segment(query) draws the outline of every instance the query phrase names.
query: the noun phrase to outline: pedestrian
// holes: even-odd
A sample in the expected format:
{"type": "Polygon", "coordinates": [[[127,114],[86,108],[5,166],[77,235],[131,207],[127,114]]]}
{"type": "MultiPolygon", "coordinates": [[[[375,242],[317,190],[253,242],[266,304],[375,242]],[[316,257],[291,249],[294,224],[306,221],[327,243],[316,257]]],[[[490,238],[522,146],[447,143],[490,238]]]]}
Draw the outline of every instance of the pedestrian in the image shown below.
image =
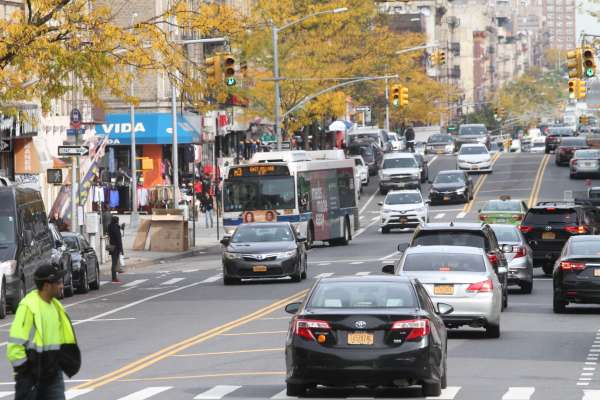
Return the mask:
{"type": "Polygon", "coordinates": [[[207,193],[206,192],[202,200],[202,211],[204,212],[205,216],[205,228],[207,228],[208,230],[209,224],[209,219],[210,221],[210,228],[213,228],[213,199],[211,195],[207,193]]]}
{"type": "Polygon", "coordinates": [[[409,125],[405,131],[405,138],[407,146],[407,150],[414,153],[415,149],[415,142],[414,144],[415,138],[415,133],[413,128],[411,123],[411,125],[409,125]]]}
{"type": "Polygon", "coordinates": [[[33,275],[37,289],[32,291],[21,300],[11,327],[7,347],[7,357],[15,371],[15,400],[65,400],[65,389],[63,373],[70,378],[79,371],[81,364],[81,356],[71,322],[62,305],[57,299],[63,293],[63,277],[66,272],[55,265],[50,264],[39,267],[33,275]]]}
{"type": "Polygon", "coordinates": [[[118,270],[120,261],[120,256],[124,254],[123,250],[121,230],[119,226],[119,218],[116,216],[112,216],[111,222],[108,229],[109,243],[107,250],[108,250],[111,256],[112,262],[111,270],[113,283],[120,283],[120,282],[117,276],[117,272],[123,272],[122,270],[118,270]]]}

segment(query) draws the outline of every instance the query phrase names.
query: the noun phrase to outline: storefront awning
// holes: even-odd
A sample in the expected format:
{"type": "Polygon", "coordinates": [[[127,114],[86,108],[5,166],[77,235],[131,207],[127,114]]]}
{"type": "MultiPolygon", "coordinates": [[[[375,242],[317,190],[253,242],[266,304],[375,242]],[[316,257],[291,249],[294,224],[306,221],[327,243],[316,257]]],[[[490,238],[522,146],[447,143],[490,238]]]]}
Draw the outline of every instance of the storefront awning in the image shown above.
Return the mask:
{"type": "MultiPolygon", "coordinates": [[[[139,113],[135,115],[135,126],[136,144],[172,144],[172,117],[170,113],[139,113]]],[[[107,114],[105,123],[96,125],[96,134],[102,136],[109,135],[109,144],[118,145],[131,145],[131,126],[129,114],[107,114]]],[[[193,114],[178,114],[178,143],[183,144],[200,143],[201,123],[201,117],[193,114]]]]}

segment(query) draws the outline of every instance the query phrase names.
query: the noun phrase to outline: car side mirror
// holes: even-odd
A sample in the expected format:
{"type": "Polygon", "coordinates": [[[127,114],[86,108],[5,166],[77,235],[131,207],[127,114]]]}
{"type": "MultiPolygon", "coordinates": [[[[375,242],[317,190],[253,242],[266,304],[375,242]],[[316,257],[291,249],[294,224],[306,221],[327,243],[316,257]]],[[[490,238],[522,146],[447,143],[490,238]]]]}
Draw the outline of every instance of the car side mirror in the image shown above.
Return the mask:
{"type": "Polygon", "coordinates": [[[499,275],[500,274],[504,274],[508,273],[508,269],[505,267],[498,267],[497,271],[499,275]]]}
{"type": "Polygon", "coordinates": [[[378,202],[378,203],[379,206],[383,206],[384,203],[382,202],[378,202]]]}
{"type": "Polygon", "coordinates": [[[451,305],[444,303],[437,303],[437,308],[438,314],[443,316],[451,313],[455,310],[454,309],[451,305]]]}
{"type": "Polygon", "coordinates": [[[231,238],[226,236],[227,237],[223,237],[220,241],[221,244],[225,246],[228,246],[230,244],[231,240],[231,238]]]}
{"type": "Polygon", "coordinates": [[[398,252],[402,253],[408,249],[409,245],[408,243],[399,243],[397,247],[398,252]]]}
{"type": "Polygon", "coordinates": [[[382,268],[382,273],[394,275],[395,271],[394,270],[395,266],[393,265],[384,265],[382,268]]]}
{"type": "Polygon", "coordinates": [[[425,204],[429,204],[432,202],[430,201],[432,200],[428,199],[424,201],[425,204]]]}
{"type": "Polygon", "coordinates": [[[296,314],[299,310],[301,306],[301,303],[299,302],[294,302],[296,303],[291,303],[286,305],[285,307],[285,311],[290,314],[296,314]]]}

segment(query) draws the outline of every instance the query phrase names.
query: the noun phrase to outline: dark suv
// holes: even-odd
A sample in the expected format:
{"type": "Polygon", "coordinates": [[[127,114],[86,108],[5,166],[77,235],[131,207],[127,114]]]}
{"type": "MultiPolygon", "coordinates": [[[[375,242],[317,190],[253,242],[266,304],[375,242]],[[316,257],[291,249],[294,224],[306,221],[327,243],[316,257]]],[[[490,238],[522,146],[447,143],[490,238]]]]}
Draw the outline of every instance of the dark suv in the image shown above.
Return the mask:
{"type": "MultiPolygon", "coordinates": [[[[507,288],[508,284],[508,264],[504,254],[499,245],[495,234],[491,227],[487,224],[471,223],[428,223],[417,227],[407,247],[426,246],[435,246],[439,245],[448,246],[466,246],[484,249],[497,274],[502,286],[503,309],[507,307],[508,301],[508,292],[507,288]]],[[[401,245],[399,245],[398,251],[403,250],[401,245]]]]}
{"type": "Polygon", "coordinates": [[[533,251],[534,266],[542,266],[544,273],[551,274],[555,260],[559,257],[564,245],[571,236],[578,235],[594,235],[599,233],[599,215],[597,209],[589,205],[577,204],[573,202],[540,202],[535,206],[529,209],[524,218],[523,222],[519,228],[525,237],[533,251]]]}
{"type": "Polygon", "coordinates": [[[585,137],[567,137],[562,139],[560,143],[557,146],[555,154],[555,164],[559,166],[562,165],[568,165],[574,154],[576,150],[585,149],[589,148],[587,141],[585,137]]]}

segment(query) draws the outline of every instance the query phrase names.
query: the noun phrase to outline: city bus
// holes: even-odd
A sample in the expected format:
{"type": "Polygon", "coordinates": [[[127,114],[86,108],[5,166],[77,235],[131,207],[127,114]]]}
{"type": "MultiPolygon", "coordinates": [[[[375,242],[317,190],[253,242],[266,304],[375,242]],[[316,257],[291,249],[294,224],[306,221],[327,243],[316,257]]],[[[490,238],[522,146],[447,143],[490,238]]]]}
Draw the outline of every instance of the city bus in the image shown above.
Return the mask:
{"type": "Polygon", "coordinates": [[[355,163],[353,159],[346,159],[342,150],[330,150],[326,151],[293,151],[256,153],[247,165],[236,165],[228,168],[223,185],[223,222],[226,235],[231,235],[238,224],[253,222],[288,221],[294,226],[300,235],[306,237],[308,247],[315,241],[327,242],[331,245],[346,245],[352,238],[353,233],[359,229],[359,222],[355,173],[355,163]]]}

